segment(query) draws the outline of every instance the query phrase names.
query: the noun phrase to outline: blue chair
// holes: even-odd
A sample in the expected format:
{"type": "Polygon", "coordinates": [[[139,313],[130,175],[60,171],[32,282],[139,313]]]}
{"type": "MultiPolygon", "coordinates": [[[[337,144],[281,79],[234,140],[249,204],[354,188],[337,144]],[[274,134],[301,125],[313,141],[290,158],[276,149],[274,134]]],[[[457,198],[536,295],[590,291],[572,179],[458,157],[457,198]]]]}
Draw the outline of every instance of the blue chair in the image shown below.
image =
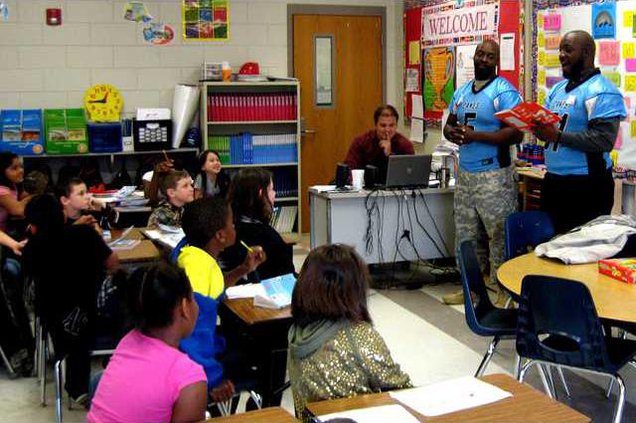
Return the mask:
{"type": "MultiPolygon", "coordinates": [[[[501,309],[494,306],[489,298],[472,241],[466,240],[459,247],[459,262],[464,298],[465,318],[470,329],[476,334],[493,338],[474,376],[479,377],[483,374],[493,355],[500,340],[506,337],[511,338],[515,336],[517,324],[517,309],[501,309]],[[478,299],[473,303],[473,294],[478,299]]],[[[515,368],[519,368],[518,360],[515,368]]]]}
{"type": "Polygon", "coordinates": [[[504,230],[505,234],[505,258],[508,260],[527,253],[529,249],[549,240],[555,235],[554,227],[548,214],[541,211],[526,211],[512,213],[507,217],[504,230]]]}
{"type": "MultiPolygon", "coordinates": [[[[636,341],[614,338],[605,335],[592,298],[588,288],[582,283],[570,280],[546,276],[530,275],[525,277],[522,283],[521,300],[519,306],[519,312],[516,348],[519,355],[528,359],[519,373],[519,381],[522,382],[527,372],[533,365],[540,364],[553,365],[608,376],[617,382],[619,393],[614,415],[613,422],[617,423],[621,421],[625,398],[625,384],[617,372],[627,364],[636,367],[633,357],[636,353],[636,341]]],[[[540,366],[542,380],[545,385],[545,377],[540,366]]]]}
{"type": "Polygon", "coordinates": [[[182,248],[188,245],[188,243],[186,237],[183,237],[177,244],[170,253],[169,257],[169,261],[172,263],[176,264],[180,253],[182,248]]]}

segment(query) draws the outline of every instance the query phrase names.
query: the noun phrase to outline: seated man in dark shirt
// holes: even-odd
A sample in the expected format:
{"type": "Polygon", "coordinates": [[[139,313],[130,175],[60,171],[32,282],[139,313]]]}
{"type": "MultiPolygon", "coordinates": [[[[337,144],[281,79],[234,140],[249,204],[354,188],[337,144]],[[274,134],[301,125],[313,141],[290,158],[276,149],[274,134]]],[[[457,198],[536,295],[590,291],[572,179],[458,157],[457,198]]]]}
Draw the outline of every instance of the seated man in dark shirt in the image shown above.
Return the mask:
{"type": "Polygon", "coordinates": [[[393,155],[414,155],[414,149],[412,143],[405,137],[397,132],[397,124],[399,117],[397,110],[392,105],[382,105],[375,110],[374,115],[375,128],[357,137],[352,141],[345,160],[350,169],[363,169],[368,165],[372,165],[378,167],[378,173],[379,181],[384,182],[386,179],[388,160],[388,156],[393,155]]]}

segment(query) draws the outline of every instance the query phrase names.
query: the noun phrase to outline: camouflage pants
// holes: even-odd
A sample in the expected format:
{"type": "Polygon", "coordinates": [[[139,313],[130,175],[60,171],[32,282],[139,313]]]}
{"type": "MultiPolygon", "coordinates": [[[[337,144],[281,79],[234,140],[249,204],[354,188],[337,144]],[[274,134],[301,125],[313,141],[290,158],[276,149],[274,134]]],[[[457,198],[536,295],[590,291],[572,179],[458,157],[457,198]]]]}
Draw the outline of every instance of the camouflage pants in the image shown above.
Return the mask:
{"type": "Polygon", "coordinates": [[[512,166],[507,168],[490,171],[474,173],[459,171],[454,198],[454,218],[456,230],[456,249],[466,240],[473,240],[480,265],[483,274],[490,274],[488,286],[499,293],[496,274],[497,269],[504,262],[504,228],[505,220],[509,214],[516,211],[517,205],[517,193],[513,177],[512,166]]]}

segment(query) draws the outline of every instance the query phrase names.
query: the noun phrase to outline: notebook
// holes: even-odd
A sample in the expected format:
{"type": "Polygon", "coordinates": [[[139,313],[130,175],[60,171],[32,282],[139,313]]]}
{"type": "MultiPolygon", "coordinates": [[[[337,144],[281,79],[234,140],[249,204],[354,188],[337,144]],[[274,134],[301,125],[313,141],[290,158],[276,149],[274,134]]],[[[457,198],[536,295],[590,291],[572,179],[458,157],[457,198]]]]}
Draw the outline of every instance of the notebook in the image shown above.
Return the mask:
{"type": "Polygon", "coordinates": [[[427,187],[431,169],[432,155],[391,155],[389,158],[385,188],[427,187]]]}

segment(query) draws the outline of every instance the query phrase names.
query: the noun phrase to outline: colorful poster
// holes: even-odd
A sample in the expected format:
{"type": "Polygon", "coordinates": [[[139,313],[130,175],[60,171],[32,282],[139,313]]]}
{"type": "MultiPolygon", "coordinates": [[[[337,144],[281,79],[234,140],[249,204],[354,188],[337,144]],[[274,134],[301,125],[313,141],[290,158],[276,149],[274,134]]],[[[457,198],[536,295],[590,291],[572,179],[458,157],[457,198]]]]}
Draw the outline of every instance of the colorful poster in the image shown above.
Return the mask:
{"type": "Polygon", "coordinates": [[[229,38],[229,0],[182,0],[183,37],[185,41],[227,41],[229,38]]]}
{"type": "Polygon", "coordinates": [[[159,22],[152,22],[143,29],[143,33],[144,41],[156,45],[162,45],[169,44],[173,40],[174,36],[174,31],[172,27],[159,22]]]}
{"type": "Polygon", "coordinates": [[[424,47],[474,44],[478,37],[489,37],[497,39],[498,35],[498,18],[499,2],[475,6],[468,2],[447,1],[437,5],[423,8],[422,15],[422,43],[424,47]]]}
{"type": "Polygon", "coordinates": [[[424,76],[424,85],[423,89],[425,114],[426,119],[440,119],[444,109],[448,108],[451,99],[455,90],[454,78],[456,66],[455,55],[455,50],[451,47],[443,47],[441,48],[433,48],[424,50],[423,58],[424,76]]]}
{"type": "Polygon", "coordinates": [[[142,22],[146,23],[152,21],[153,17],[149,13],[147,8],[142,1],[130,1],[125,5],[124,10],[124,19],[135,22],[142,22]]]}
{"type": "Polygon", "coordinates": [[[622,53],[623,59],[631,59],[635,58],[635,43],[633,42],[623,42],[622,45],[622,53]]]}
{"type": "Polygon", "coordinates": [[[613,1],[607,3],[596,3],[592,5],[592,19],[591,23],[592,29],[592,35],[594,39],[611,38],[616,38],[616,5],[613,1]]]}

